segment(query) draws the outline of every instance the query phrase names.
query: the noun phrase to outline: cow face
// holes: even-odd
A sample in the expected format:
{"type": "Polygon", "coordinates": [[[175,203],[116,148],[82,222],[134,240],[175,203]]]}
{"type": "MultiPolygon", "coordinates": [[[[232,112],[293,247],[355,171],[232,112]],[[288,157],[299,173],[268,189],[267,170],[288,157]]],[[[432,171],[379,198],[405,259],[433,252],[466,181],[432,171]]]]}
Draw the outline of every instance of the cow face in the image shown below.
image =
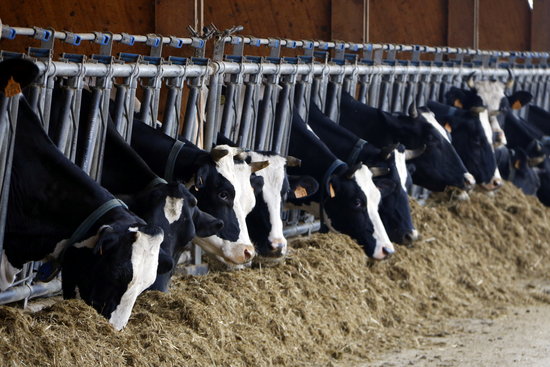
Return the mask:
{"type": "Polygon", "coordinates": [[[440,126],[432,112],[425,110],[421,110],[417,118],[405,116],[400,117],[400,139],[407,149],[424,149],[423,153],[410,161],[414,164],[416,168],[412,177],[415,184],[422,186],[432,191],[442,191],[448,186],[453,186],[463,189],[467,189],[472,183],[472,179],[466,168],[451,143],[446,131],[440,126]]]}
{"type": "Polygon", "coordinates": [[[391,243],[378,212],[381,196],[380,192],[372,182],[372,174],[367,166],[362,165],[355,171],[351,170],[342,175],[333,176],[330,182],[324,207],[328,219],[327,224],[335,230],[349,235],[357,241],[364,249],[367,255],[375,259],[384,259],[395,251],[392,243],[391,243]]]}
{"type": "Polygon", "coordinates": [[[261,262],[267,262],[278,261],[284,258],[288,252],[287,241],[283,233],[282,208],[289,193],[294,197],[305,198],[315,193],[318,186],[317,182],[309,176],[293,177],[290,183],[284,166],[299,163],[292,157],[286,158],[270,152],[248,152],[252,162],[259,162],[268,161],[269,165],[256,173],[263,180],[263,187],[256,194],[256,204],[253,210],[247,217],[247,223],[252,240],[255,244],[257,253],[262,257],[261,262]]]}
{"type": "Polygon", "coordinates": [[[518,187],[527,195],[536,195],[541,185],[540,179],[536,171],[529,163],[529,159],[527,155],[522,149],[512,151],[510,162],[515,172],[512,180],[513,184],[518,187]]]}
{"type": "Polygon", "coordinates": [[[214,154],[219,154],[213,171],[211,166],[202,166],[209,171],[200,168],[195,181],[196,195],[201,209],[219,219],[223,220],[224,225],[217,235],[204,238],[196,238],[196,243],[212,254],[216,255],[229,264],[241,264],[251,261],[255,254],[255,250],[250,240],[246,223],[246,217],[254,207],[255,203],[254,189],[251,184],[250,179],[253,168],[242,159],[240,150],[226,145],[221,145],[213,149],[214,154]]]}
{"type": "Polygon", "coordinates": [[[118,330],[122,329],[128,321],[132,309],[138,295],[153,283],[156,278],[160,245],[163,239],[163,231],[157,226],[140,226],[119,228],[108,226],[103,226],[98,233],[96,241],[85,241],[88,247],[72,247],[68,249],[63,264],[63,292],[65,298],[72,298],[76,295],[75,288],[78,288],[81,298],[109,320],[112,325],[118,330]]]}
{"type": "Polygon", "coordinates": [[[377,163],[378,166],[383,165],[389,169],[389,174],[382,176],[373,178],[374,183],[381,193],[381,199],[379,207],[380,217],[391,241],[401,244],[408,245],[412,244],[419,236],[417,231],[413,225],[408,196],[406,190],[406,183],[408,174],[405,161],[405,149],[401,144],[391,155],[387,161],[377,163]]]}

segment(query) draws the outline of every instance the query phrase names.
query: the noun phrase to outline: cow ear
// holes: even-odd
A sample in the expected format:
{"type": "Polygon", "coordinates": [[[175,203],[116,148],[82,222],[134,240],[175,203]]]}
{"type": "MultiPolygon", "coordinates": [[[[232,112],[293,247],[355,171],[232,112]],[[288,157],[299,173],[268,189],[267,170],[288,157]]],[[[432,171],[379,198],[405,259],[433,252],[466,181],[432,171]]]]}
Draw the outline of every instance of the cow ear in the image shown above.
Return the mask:
{"type": "Polygon", "coordinates": [[[448,104],[458,108],[463,108],[463,102],[465,95],[464,91],[458,88],[454,87],[453,87],[447,92],[446,92],[445,96],[447,103],[448,104]]]}
{"type": "Polygon", "coordinates": [[[98,239],[93,249],[93,253],[97,255],[102,255],[107,252],[113,247],[116,242],[116,235],[114,229],[108,225],[104,225],[99,229],[98,234],[98,239]]]}
{"type": "Polygon", "coordinates": [[[396,183],[389,179],[379,179],[381,180],[377,180],[374,182],[379,191],[380,191],[382,198],[384,198],[389,195],[394,191],[396,187],[396,183]]]}
{"type": "Polygon", "coordinates": [[[209,169],[208,165],[202,165],[197,171],[195,175],[195,182],[194,186],[197,191],[205,187],[205,185],[207,178],[209,169]]]}
{"type": "Polygon", "coordinates": [[[39,74],[39,70],[35,63],[26,59],[15,58],[13,59],[8,59],[0,63],[0,92],[4,94],[7,97],[12,97],[21,92],[21,90],[33,82],[39,74]]]}
{"type": "Polygon", "coordinates": [[[217,162],[222,158],[229,154],[229,150],[223,148],[215,147],[210,152],[212,159],[215,161],[213,162],[217,162]]]}
{"type": "Polygon", "coordinates": [[[293,176],[289,175],[288,178],[290,186],[289,199],[301,199],[312,196],[317,192],[319,188],[319,184],[313,177],[309,176],[293,176]]]}
{"type": "Polygon", "coordinates": [[[517,110],[528,104],[531,100],[532,98],[532,94],[526,91],[517,91],[507,98],[512,109],[517,110]]]}
{"type": "Polygon", "coordinates": [[[269,161],[265,160],[267,161],[251,162],[250,164],[251,168],[251,172],[254,173],[261,170],[262,169],[267,167],[268,165],[269,167],[269,161]]]}
{"type": "Polygon", "coordinates": [[[516,159],[514,163],[514,167],[517,171],[518,170],[521,168],[521,161],[520,159],[516,159]]]}
{"type": "Polygon", "coordinates": [[[252,174],[250,177],[250,182],[253,189],[255,195],[259,195],[261,192],[263,188],[264,182],[264,178],[261,176],[257,176],[259,175],[252,174]]]}

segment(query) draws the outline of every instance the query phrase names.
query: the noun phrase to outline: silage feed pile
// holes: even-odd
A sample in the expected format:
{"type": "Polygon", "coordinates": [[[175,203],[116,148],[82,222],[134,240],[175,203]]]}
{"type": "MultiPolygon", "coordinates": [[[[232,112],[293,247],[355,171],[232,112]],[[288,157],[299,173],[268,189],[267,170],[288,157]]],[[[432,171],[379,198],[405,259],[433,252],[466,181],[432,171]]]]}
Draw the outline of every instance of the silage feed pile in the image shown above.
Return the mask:
{"type": "Polygon", "coordinates": [[[361,249],[345,235],[319,234],[293,241],[291,257],[282,266],[225,273],[219,272],[200,277],[176,278],[170,293],[149,292],[140,296],[128,325],[122,332],[115,332],[105,319],[81,301],[63,301],[36,313],[0,306],[0,366],[320,366],[354,359],[366,360],[393,347],[414,345],[415,335],[437,331],[441,320],[451,317],[459,317],[509,304],[546,302],[550,299],[542,293],[527,292],[516,286],[524,278],[543,277],[548,274],[550,257],[550,209],[545,208],[534,198],[525,198],[519,190],[507,185],[493,197],[480,193],[471,194],[471,201],[450,201],[443,195],[433,198],[423,207],[413,203],[414,220],[423,238],[412,248],[398,247],[397,252],[389,261],[377,262],[367,261],[361,249]]]}

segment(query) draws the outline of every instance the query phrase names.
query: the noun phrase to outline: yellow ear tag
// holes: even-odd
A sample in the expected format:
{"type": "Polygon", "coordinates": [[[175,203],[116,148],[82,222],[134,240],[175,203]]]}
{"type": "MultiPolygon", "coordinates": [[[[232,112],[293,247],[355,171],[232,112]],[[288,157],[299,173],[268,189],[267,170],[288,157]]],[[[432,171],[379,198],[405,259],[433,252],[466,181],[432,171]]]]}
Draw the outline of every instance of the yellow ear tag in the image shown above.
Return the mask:
{"type": "Polygon", "coordinates": [[[4,95],[9,98],[21,93],[21,89],[20,84],[13,79],[13,77],[11,77],[4,89],[4,95]]]}
{"type": "Polygon", "coordinates": [[[517,110],[521,108],[522,106],[521,102],[518,100],[517,100],[512,104],[511,108],[515,110],[517,110]]]}
{"type": "Polygon", "coordinates": [[[450,133],[452,132],[452,128],[450,124],[448,123],[449,122],[445,123],[444,127],[447,132],[450,133]]]}
{"type": "Polygon", "coordinates": [[[220,98],[220,105],[224,105],[225,103],[225,99],[226,99],[225,95],[221,95],[220,98]]]}
{"type": "Polygon", "coordinates": [[[333,187],[332,184],[329,184],[330,196],[332,198],[336,197],[335,196],[335,192],[333,187]]]}
{"type": "Polygon", "coordinates": [[[515,161],[514,164],[514,168],[518,170],[520,169],[521,165],[521,163],[519,159],[515,161]]]}
{"type": "Polygon", "coordinates": [[[301,186],[297,186],[294,190],[294,194],[295,198],[302,198],[307,196],[308,194],[306,189],[305,188],[301,186]]]}
{"type": "Polygon", "coordinates": [[[463,108],[463,104],[461,103],[460,99],[455,99],[454,102],[454,107],[461,108],[463,108]]]}

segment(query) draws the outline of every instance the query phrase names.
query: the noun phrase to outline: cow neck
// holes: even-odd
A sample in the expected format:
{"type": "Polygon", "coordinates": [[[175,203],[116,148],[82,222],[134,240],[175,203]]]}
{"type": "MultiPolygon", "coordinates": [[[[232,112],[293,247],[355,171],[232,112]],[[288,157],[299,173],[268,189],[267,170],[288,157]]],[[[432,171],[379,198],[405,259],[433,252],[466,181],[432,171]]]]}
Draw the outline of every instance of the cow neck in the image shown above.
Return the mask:
{"type": "Polygon", "coordinates": [[[157,176],[147,185],[143,191],[148,191],[161,184],[167,184],[168,182],[164,179],[160,177],[157,176]]]}
{"type": "Polygon", "coordinates": [[[64,256],[67,249],[76,243],[84,239],[85,234],[96,224],[101,217],[111,210],[118,207],[123,207],[127,209],[127,206],[120,200],[115,198],[106,202],[96,209],[80,224],[67,241],[65,241],[58,256],[47,260],[39,269],[37,275],[37,279],[43,282],[47,282],[51,280],[59,273],[64,256]]]}
{"type": "Polygon", "coordinates": [[[330,197],[330,184],[329,182],[331,177],[337,169],[341,167],[346,165],[346,163],[336,158],[332,163],[326,171],[325,171],[322,182],[322,189],[320,192],[320,218],[321,224],[325,224],[324,211],[324,203],[326,194],[329,193],[330,197]]]}
{"type": "Polygon", "coordinates": [[[170,182],[174,181],[174,171],[177,158],[181,150],[185,144],[184,142],[179,140],[175,140],[173,145],[168,156],[165,167],[164,176],[165,179],[170,182]]]}
{"type": "Polygon", "coordinates": [[[359,138],[354,145],[346,161],[349,166],[351,166],[355,164],[359,155],[367,141],[360,138],[359,138]]]}

